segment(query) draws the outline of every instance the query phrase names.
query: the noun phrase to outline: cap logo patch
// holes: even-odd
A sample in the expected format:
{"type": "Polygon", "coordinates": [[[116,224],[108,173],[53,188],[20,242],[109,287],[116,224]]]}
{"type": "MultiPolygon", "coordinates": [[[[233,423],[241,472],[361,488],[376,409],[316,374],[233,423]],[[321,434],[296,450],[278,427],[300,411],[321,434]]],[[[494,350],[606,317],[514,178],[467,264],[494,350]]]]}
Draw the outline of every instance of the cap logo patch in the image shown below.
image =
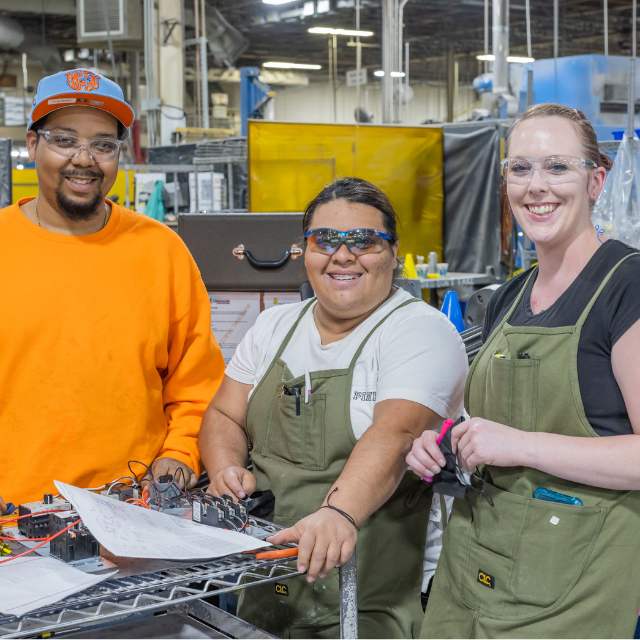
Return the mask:
{"type": "Polygon", "coordinates": [[[85,70],[73,70],[66,73],[66,77],[68,86],[75,91],[90,92],[99,89],[100,78],[93,72],[85,70]]]}

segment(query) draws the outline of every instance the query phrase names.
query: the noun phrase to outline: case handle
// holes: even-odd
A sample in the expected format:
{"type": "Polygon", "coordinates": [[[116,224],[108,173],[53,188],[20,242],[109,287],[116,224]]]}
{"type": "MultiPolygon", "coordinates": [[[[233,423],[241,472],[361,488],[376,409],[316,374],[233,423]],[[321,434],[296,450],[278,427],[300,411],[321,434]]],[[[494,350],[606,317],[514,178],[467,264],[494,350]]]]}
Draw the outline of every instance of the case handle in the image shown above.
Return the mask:
{"type": "Polygon", "coordinates": [[[295,260],[303,254],[303,249],[293,243],[290,248],[285,250],[280,258],[275,260],[261,260],[255,257],[253,253],[241,243],[232,250],[232,254],[239,260],[243,260],[246,257],[251,266],[257,269],[276,269],[285,265],[290,258],[295,260]]]}

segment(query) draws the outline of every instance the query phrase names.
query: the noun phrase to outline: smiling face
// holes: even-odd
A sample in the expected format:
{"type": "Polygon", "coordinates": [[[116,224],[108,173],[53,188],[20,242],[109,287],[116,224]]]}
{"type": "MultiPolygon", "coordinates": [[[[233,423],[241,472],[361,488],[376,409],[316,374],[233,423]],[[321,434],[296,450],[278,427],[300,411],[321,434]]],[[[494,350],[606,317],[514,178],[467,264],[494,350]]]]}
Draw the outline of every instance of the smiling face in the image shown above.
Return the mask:
{"type": "MultiPolygon", "coordinates": [[[[305,252],[305,265],[309,281],[317,297],[319,311],[334,320],[350,320],[366,316],[384,301],[390,293],[396,261],[397,246],[384,241],[384,249],[380,252],[354,256],[343,243],[334,254],[330,256],[308,248],[305,252]]],[[[313,213],[310,229],[331,228],[343,231],[359,228],[369,228],[384,232],[383,216],[379,210],[369,205],[350,202],[344,199],[336,199],[321,205],[313,213]]]]}
{"type": "MultiPolygon", "coordinates": [[[[27,147],[31,158],[36,164],[40,193],[50,205],[63,215],[72,220],[85,220],[97,215],[102,215],[102,202],[114,183],[118,167],[118,156],[107,162],[96,163],[84,148],[72,158],[65,157],[54,151],[42,135],[38,136],[33,130],[27,133],[27,147]]],[[[101,110],[82,107],[70,107],[55,111],[46,117],[44,128],[53,131],[66,132],[82,139],[83,143],[94,138],[117,138],[118,129],[116,119],[101,110]]]]}
{"type": "MultiPolygon", "coordinates": [[[[530,179],[524,183],[516,183],[507,179],[507,194],[512,211],[527,237],[541,247],[567,246],[572,240],[591,227],[591,204],[598,196],[604,183],[605,171],[602,167],[591,169],[580,167],[573,172],[574,179],[557,184],[549,184],[544,174],[540,169],[533,171],[530,179]]],[[[571,156],[585,159],[585,152],[576,128],[572,122],[560,116],[544,116],[525,120],[516,125],[509,139],[509,158],[523,157],[539,160],[549,156],[571,156]]]]}

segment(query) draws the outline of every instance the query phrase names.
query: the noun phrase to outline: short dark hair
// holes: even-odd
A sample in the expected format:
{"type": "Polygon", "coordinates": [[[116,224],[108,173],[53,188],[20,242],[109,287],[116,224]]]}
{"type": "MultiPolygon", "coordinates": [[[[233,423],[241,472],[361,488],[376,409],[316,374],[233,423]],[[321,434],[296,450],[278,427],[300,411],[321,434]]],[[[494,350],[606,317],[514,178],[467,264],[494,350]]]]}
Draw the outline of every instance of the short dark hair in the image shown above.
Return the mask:
{"type": "Polygon", "coordinates": [[[346,177],[337,180],[323,188],[307,206],[304,213],[303,222],[303,231],[306,232],[310,228],[315,211],[319,206],[334,200],[343,199],[349,202],[368,205],[378,210],[382,215],[384,228],[392,237],[392,243],[397,242],[397,215],[387,196],[375,185],[363,179],[355,177],[346,177]]]}

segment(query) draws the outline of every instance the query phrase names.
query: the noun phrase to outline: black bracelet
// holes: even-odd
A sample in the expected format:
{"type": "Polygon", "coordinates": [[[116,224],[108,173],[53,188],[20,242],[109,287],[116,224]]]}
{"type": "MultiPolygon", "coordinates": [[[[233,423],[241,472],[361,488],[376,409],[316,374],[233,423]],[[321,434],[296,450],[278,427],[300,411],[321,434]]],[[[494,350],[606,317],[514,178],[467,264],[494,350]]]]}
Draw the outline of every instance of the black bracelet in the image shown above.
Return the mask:
{"type": "Polygon", "coordinates": [[[353,526],[359,532],[359,528],[354,518],[349,514],[343,510],[337,507],[332,505],[327,504],[321,506],[320,509],[327,508],[335,511],[348,520],[353,526]]]}

